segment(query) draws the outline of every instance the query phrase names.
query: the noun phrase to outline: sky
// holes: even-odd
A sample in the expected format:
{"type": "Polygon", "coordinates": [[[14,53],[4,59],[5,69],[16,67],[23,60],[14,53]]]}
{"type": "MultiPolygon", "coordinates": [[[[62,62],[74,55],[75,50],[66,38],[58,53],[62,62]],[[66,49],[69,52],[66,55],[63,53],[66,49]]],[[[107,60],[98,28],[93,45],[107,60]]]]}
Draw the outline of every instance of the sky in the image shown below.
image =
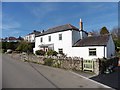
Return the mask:
{"type": "Polygon", "coordinates": [[[79,28],[79,24],[80,18],[81,18],[83,22],[83,26],[85,31],[89,32],[93,30],[97,31],[101,29],[104,26],[106,26],[108,30],[112,30],[113,28],[118,26],[118,3],[116,2],[2,2],[2,37],[5,38],[3,37],[16,36],[14,37],[24,36],[29,33],[30,33],[34,30],[40,31],[49,29],[50,28],[61,25],[67,24],[71,24],[79,28]]]}

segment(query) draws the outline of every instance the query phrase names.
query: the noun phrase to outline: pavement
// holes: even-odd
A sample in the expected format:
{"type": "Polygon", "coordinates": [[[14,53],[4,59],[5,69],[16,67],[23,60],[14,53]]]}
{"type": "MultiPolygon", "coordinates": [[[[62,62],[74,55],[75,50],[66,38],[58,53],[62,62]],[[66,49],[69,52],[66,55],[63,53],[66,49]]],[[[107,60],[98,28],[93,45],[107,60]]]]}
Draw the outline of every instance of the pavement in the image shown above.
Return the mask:
{"type": "Polygon", "coordinates": [[[3,55],[2,58],[2,70],[3,68],[2,77],[2,87],[5,88],[97,88],[101,89],[104,88],[108,88],[113,89],[105,85],[99,83],[87,78],[75,73],[70,71],[57,68],[50,67],[42,65],[40,65],[32,63],[24,62],[17,60],[14,59],[7,55],[3,55]]]}

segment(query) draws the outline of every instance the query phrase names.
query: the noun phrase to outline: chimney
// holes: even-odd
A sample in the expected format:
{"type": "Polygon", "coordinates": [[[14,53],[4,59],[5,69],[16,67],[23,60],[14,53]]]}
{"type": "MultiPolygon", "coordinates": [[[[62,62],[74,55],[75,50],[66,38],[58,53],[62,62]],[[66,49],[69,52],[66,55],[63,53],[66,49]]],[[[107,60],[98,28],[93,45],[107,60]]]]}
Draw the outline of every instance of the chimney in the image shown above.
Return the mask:
{"type": "Polygon", "coordinates": [[[44,33],[44,30],[42,30],[42,33],[44,33]]]}
{"type": "Polygon", "coordinates": [[[83,23],[81,17],[80,19],[80,24],[79,22],[80,26],[80,30],[83,30],[83,23]]]}
{"type": "Polygon", "coordinates": [[[32,31],[35,32],[36,32],[36,30],[32,31]]]}

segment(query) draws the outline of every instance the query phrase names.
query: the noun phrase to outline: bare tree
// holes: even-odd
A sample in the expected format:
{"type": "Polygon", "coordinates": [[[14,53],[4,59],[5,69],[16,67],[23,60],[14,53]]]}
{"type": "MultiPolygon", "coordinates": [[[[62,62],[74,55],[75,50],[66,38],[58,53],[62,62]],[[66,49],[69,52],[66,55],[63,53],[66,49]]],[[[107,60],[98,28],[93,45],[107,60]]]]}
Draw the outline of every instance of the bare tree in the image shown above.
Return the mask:
{"type": "Polygon", "coordinates": [[[111,32],[113,39],[118,39],[119,35],[118,30],[119,32],[120,28],[116,27],[114,27],[111,31],[111,32]]]}
{"type": "Polygon", "coordinates": [[[93,34],[93,36],[97,36],[100,35],[99,32],[99,30],[93,30],[91,31],[93,34]]]}

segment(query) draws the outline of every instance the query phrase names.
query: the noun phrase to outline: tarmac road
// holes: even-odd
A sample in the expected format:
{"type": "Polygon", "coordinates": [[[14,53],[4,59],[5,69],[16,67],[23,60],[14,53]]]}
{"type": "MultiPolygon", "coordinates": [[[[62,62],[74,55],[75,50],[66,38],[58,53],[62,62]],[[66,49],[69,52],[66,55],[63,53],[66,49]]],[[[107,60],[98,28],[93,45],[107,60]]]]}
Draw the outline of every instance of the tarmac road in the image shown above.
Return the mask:
{"type": "Polygon", "coordinates": [[[3,55],[2,58],[2,88],[110,88],[106,86],[92,81],[88,79],[84,78],[83,77],[70,72],[69,71],[56,68],[46,66],[42,65],[39,65],[31,63],[25,62],[18,60],[16,60],[7,55],[3,55]]]}

